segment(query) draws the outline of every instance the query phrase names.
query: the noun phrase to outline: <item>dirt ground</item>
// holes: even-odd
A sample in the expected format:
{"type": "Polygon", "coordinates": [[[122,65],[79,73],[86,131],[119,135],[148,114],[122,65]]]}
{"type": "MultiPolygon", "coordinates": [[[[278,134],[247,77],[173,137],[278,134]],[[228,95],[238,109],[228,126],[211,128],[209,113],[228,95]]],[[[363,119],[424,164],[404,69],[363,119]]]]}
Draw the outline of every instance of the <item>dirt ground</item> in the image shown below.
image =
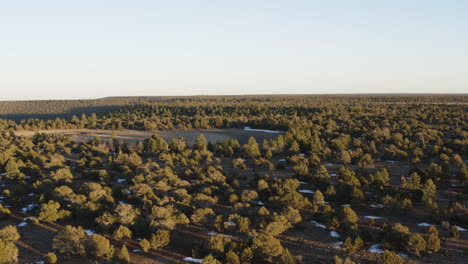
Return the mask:
{"type": "Polygon", "coordinates": [[[30,137],[37,133],[56,134],[63,134],[71,137],[72,140],[76,142],[86,142],[92,140],[96,137],[100,137],[103,140],[111,140],[114,131],[117,139],[125,141],[129,143],[135,143],[139,141],[142,141],[150,137],[155,133],[159,134],[163,138],[170,144],[171,139],[181,137],[186,139],[188,144],[192,146],[199,134],[204,134],[208,141],[214,144],[214,143],[230,138],[237,139],[240,144],[245,144],[251,136],[256,138],[257,142],[261,144],[264,139],[268,139],[275,138],[279,134],[259,131],[249,131],[241,129],[218,129],[196,130],[178,130],[156,131],[119,130],[83,129],[56,129],[52,130],[45,130],[31,131],[23,130],[15,131],[15,135],[20,136],[30,137]]]}

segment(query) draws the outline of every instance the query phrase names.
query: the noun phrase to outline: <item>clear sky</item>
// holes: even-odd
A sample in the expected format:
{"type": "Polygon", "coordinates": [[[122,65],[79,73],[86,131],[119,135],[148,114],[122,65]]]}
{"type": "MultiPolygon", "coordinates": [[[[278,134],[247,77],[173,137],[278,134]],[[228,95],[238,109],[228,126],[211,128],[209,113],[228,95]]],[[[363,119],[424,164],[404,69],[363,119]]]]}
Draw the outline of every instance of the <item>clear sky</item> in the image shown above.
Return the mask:
{"type": "Polygon", "coordinates": [[[468,1],[460,0],[259,0],[133,0],[82,0],[78,1],[18,0],[0,2],[0,100],[25,99],[94,98],[109,96],[168,95],[326,93],[468,93],[468,1]]]}

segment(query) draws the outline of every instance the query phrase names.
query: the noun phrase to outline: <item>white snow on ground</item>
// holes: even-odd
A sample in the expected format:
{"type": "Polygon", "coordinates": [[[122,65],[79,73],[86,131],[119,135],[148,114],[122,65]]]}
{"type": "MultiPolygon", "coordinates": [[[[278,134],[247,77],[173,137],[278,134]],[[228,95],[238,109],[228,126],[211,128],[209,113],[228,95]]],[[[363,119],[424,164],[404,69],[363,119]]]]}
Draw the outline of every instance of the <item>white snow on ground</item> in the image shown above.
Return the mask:
{"type": "Polygon", "coordinates": [[[6,176],[6,173],[1,173],[0,176],[6,176]]]}
{"type": "Polygon", "coordinates": [[[122,183],[126,181],[126,179],[117,179],[117,183],[122,183]]]}
{"type": "Polygon", "coordinates": [[[282,162],[286,162],[286,159],[280,159],[277,161],[282,162]]]}
{"type": "Polygon", "coordinates": [[[457,226],[456,228],[460,231],[468,231],[468,229],[467,229],[457,226]]]}
{"type": "Polygon", "coordinates": [[[335,248],[341,248],[341,247],[343,244],[343,242],[339,241],[340,242],[336,242],[332,243],[335,248]]]}
{"type": "Polygon", "coordinates": [[[381,254],[385,252],[384,251],[381,247],[382,246],[378,244],[374,244],[369,247],[369,251],[373,253],[377,253],[381,254]]]}
{"type": "Polygon", "coordinates": [[[382,204],[371,204],[370,207],[377,208],[382,208],[385,206],[382,204]]]}
{"type": "Polygon", "coordinates": [[[333,166],[333,164],[331,163],[325,163],[325,166],[333,166]]]}
{"type": "Polygon", "coordinates": [[[118,201],[118,204],[125,204],[125,202],[123,201],[118,201]]]}
{"type": "Polygon", "coordinates": [[[131,191],[127,189],[125,189],[125,190],[127,194],[131,194],[131,191]]]}
{"type": "Polygon", "coordinates": [[[304,157],[306,155],[303,153],[299,153],[300,156],[304,157]]]}
{"type": "Polygon", "coordinates": [[[22,208],[22,212],[25,213],[26,213],[38,207],[38,204],[30,204],[26,206],[27,207],[22,208]]]}
{"type": "Polygon", "coordinates": [[[263,205],[265,204],[261,201],[257,201],[257,204],[259,205],[263,205]]]}
{"type": "Polygon", "coordinates": [[[132,252],[141,252],[143,250],[139,249],[133,249],[132,252]]]}
{"type": "Polygon", "coordinates": [[[187,262],[199,263],[202,263],[203,259],[198,259],[190,257],[186,257],[182,259],[187,262]]]}
{"type": "Polygon", "coordinates": [[[18,224],[18,227],[23,227],[28,225],[28,223],[24,222],[20,222],[22,223],[18,224]]]}
{"type": "Polygon", "coordinates": [[[344,204],[340,206],[344,207],[350,207],[352,205],[348,204],[344,204]]]}
{"type": "Polygon", "coordinates": [[[141,241],[143,239],[141,238],[136,238],[136,241],[141,241]]]}
{"type": "Polygon", "coordinates": [[[408,258],[408,255],[403,253],[397,253],[397,255],[403,258],[408,258]]]}
{"type": "Polygon", "coordinates": [[[90,229],[86,229],[85,232],[88,236],[90,236],[96,233],[90,229]]]}
{"type": "Polygon", "coordinates": [[[242,130],[249,131],[255,131],[269,133],[283,133],[282,131],[272,130],[256,129],[254,129],[248,126],[247,126],[242,130]]]}
{"type": "Polygon", "coordinates": [[[45,264],[45,261],[39,261],[37,262],[35,263],[37,264],[45,264]]]}
{"type": "Polygon", "coordinates": [[[298,183],[305,185],[309,183],[306,182],[301,181],[298,183]]]}
{"type": "Polygon", "coordinates": [[[31,220],[32,221],[36,219],[36,217],[30,216],[32,217],[27,217],[22,220],[24,221],[31,220]]]}
{"type": "Polygon", "coordinates": [[[311,190],[302,189],[304,190],[299,190],[300,194],[301,193],[313,194],[315,192],[311,190]]]}
{"type": "Polygon", "coordinates": [[[226,221],[228,222],[224,222],[225,225],[236,226],[237,224],[231,221],[226,221]]]}
{"type": "Polygon", "coordinates": [[[311,221],[312,225],[313,223],[315,227],[322,228],[324,229],[327,228],[326,226],[315,221],[311,221]]]}
{"type": "Polygon", "coordinates": [[[424,222],[423,223],[419,223],[418,226],[422,227],[426,227],[433,226],[431,224],[424,222]]]}
{"type": "Polygon", "coordinates": [[[373,216],[364,216],[364,218],[371,219],[379,219],[386,220],[386,218],[385,217],[373,216]]]}
{"type": "Polygon", "coordinates": [[[331,173],[330,175],[331,177],[335,177],[336,175],[336,173],[331,173]]]}
{"type": "Polygon", "coordinates": [[[29,193],[28,196],[34,196],[34,193],[29,193]]]}
{"type": "Polygon", "coordinates": [[[330,236],[335,238],[339,238],[341,236],[335,231],[330,231],[330,236]]]}
{"type": "Polygon", "coordinates": [[[208,232],[207,234],[210,236],[222,235],[223,236],[231,238],[234,238],[234,236],[226,234],[219,234],[215,232],[208,232]]]}

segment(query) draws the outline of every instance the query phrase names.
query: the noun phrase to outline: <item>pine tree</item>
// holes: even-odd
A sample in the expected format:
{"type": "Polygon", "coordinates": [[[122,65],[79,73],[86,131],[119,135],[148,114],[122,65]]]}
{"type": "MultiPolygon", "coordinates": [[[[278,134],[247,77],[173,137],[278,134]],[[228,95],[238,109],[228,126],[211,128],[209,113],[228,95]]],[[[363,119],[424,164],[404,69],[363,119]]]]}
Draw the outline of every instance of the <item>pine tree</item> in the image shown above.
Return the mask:
{"type": "Polygon", "coordinates": [[[127,248],[126,245],[123,245],[117,257],[120,263],[127,264],[125,263],[130,263],[130,256],[127,248]]]}
{"type": "Polygon", "coordinates": [[[194,149],[199,150],[206,150],[207,148],[207,140],[203,134],[199,134],[199,135],[195,141],[194,144],[194,149]]]}

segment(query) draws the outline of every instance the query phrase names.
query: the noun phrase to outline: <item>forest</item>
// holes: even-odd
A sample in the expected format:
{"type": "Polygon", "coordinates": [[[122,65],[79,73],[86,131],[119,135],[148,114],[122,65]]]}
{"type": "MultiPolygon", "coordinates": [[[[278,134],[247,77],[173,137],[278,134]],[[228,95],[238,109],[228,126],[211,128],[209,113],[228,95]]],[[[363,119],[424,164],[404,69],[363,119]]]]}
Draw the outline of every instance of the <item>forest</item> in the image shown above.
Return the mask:
{"type": "Polygon", "coordinates": [[[283,264],[324,263],[346,264],[359,263],[466,263],[468,245],[468,95],[409,95],[277,95],[107,98],[91,100],[34,101],[0,102],[0,239],[0,263],[198,263],[209,264],[272,263],[283,264]],[[109,131],[109,138],[89,137],[93,131],[109,131]],[[146,137],[129,140],[130,131],[146,137]],[[74,139],[66,134],[70,130],[77,135],[74,139]],[[75,140],[82,135],[87,140],[75,140]]]}

